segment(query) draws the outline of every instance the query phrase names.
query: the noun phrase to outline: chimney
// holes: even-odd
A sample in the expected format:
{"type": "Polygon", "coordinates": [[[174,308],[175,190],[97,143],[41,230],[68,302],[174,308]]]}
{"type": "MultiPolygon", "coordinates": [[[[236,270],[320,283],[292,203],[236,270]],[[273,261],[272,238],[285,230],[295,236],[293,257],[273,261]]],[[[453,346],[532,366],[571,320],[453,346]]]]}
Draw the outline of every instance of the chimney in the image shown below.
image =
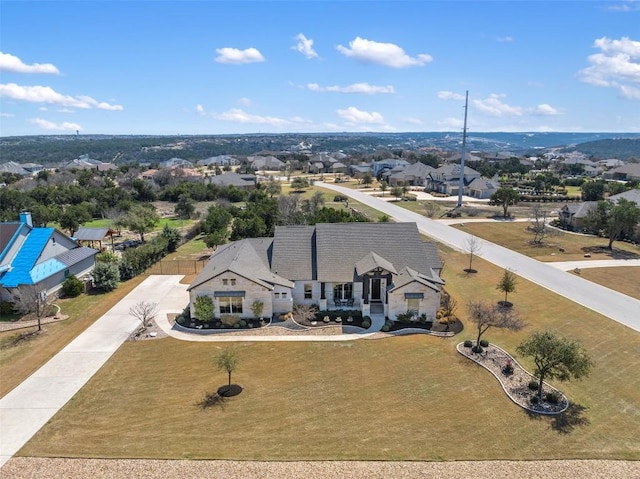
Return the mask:
{"type": "Polygon", "coordinates": [[[31,218],[31,213],[26,211],[20,213],[20,222],[27,225],[31,227],[33,227],[32,216],[31,218]]]}

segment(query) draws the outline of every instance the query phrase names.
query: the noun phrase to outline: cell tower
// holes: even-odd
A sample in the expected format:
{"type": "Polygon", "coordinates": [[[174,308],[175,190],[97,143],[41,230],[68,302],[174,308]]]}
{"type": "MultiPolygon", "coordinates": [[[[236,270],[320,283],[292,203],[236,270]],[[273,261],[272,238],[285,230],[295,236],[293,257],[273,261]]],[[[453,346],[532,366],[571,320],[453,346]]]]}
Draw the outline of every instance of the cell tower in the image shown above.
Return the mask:
{"type": "Polygon", "coordinates": [[[462,208],[462,199],[464,187],[464,175],[465,163],[466,147],[467,125],[468,98],[468,89],[466,92],[464,112],[464,120],[463,133],[461,154],[460,173],[459,186],[458,199],[457,203],[456,208],[462,208]]]}

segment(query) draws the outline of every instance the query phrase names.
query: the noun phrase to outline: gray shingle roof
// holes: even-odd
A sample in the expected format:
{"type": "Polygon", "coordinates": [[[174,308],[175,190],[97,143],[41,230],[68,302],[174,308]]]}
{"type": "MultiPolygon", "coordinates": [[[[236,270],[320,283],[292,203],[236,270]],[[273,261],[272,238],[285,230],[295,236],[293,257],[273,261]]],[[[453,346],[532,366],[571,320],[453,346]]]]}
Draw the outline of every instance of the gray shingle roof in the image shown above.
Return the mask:
{"type": "Polygon", "coordinates": [[[371,251],[357,262],[355,266],[356,273],[361,276],[377,268],[381,268],[392,273],[396,274],[398,273],[390,262],[375,253],[371,251]]]}
{"type": "Polygon", "coordinates": [[[617,201],[622,198],[632,202],[636,202],[636,205],[640,206],[640,189],[633,189],[625,192],[610,196],[608,198],[609,201],[617,201]]]}
{"type": "Polygon", "coordinates": [[[292,280],[308,280],[315,279],[317,275],[317,269],[315,261],[316,256],[315,251],[315,226],[278,226],[275,230],[275,234],[273,242],[271,261],[271,268],[273,272],[277,274],[292,280]]]}
{"type": "Polygon", "coordinates": [[[233,272],[270,289],[276,284],[293,288],[293,283],[279,275],[272,273],[269,267],[268,252],[273,242],[272,238],[252,238],[238,241],[219,247],[207,264],[188,289],[191,289],[227,271],[233,272]]]}
{"type": "Polygon", "coordinates": [[[316,239],[318,270],[317,280],[328,282],[353,282],[355,263],[369,253],[373,252],[391,262],[398,272],[408,265],[421,273],[430,275],[432,266],[427,255],[418,230],[415,223],[338,223],[334,224],[316,224],[316,239]]]}

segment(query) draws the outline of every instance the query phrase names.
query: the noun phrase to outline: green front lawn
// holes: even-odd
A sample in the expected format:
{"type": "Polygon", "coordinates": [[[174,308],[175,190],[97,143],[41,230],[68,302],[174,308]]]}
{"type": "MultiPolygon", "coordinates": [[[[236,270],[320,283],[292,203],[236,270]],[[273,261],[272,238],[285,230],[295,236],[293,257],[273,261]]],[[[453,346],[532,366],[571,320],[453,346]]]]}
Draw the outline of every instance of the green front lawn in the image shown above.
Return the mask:
{"type": "MultiPolygon", "coordinates": [[[[530,416],[508,399],[491,374],[455,352],[456,343],[475,336],[472,326],[465,320],[465,330],[455,338],[439,338],[419,335],[386,339],[328,343],[219,343],[185,342],[169,339],[125,343],[80,392],[19,452],[24,456],[134,458],[201,458],[258,460],[339,460],[343,459],[402,460],[576,459],[581,458],[640,459],[640,444],[637,439],[640,421],[640,335],[629,329],[520,278],[516,292],[509,296],[529,324],[523,331],[516,333],[489,330],[484,337],[511,352],[531,332],[545,327],[583,342],[597,364],[587,380],[556,384],[575,406],[561,418],[530,416]],[[225,383],[227,375],[214,369],[213,358],[225,347],[237,348],[241,363],[231,379],[245,388],[241,395],[227,400],[224,407],[200,408],[203,397],[225,383]]],[[[503,297],[495,288],[503,270],[476,258],[477,275],[466,275],[467,256],[444,251],[446,288],[460,301],[458,315],[464,318],[466,298],[498,301],[503,297]]],[[[524,367],[532,368],[530,360],[521,360],[524,367]]]]}

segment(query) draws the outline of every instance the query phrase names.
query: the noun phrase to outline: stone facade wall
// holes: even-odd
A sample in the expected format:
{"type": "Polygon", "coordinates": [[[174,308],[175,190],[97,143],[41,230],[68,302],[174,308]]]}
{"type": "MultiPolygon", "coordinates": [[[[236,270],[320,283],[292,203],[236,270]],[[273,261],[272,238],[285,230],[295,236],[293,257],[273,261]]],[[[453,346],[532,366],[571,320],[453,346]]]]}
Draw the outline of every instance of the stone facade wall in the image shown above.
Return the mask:
{"type": "Polygon", "coordinates": [[[435,318],[438,309],[440,305],[440,293],[417,282],[413,282],[395,290],[389,294],[388,315],[390,319],[395,319],[398,314],[407,312],[408,306],[405,297],[405,293],[424,293],[424,298],[420,301],[418,315],[424,314],[429,318],[435,318]]]}

